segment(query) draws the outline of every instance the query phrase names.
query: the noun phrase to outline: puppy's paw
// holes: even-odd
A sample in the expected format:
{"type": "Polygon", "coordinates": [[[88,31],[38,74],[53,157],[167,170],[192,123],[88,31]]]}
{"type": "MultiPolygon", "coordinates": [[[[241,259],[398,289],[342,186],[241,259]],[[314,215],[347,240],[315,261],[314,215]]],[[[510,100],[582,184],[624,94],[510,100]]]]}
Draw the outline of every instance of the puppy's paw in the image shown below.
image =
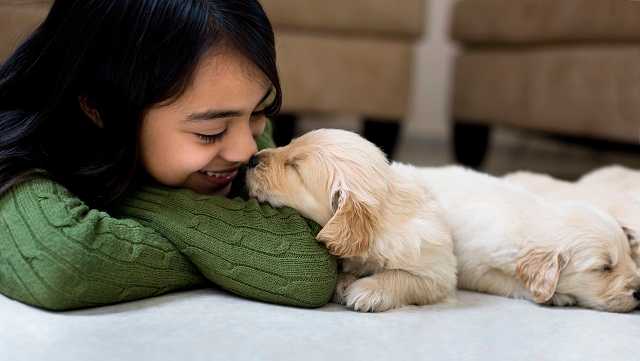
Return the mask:
{"type": "Polygon", "coordinates": [[[354,275],[350,273],[339,273],[337,279],[336,288],[332,300],[332,302],[339,304],[346,305],[346,291],[358,278],[354,275]]]}
{"type": "Polygon", "coordinates": [[[559,294],[555,294],[551,299],[549,303],[552,305],[557,306],[564,307],[576,305],[577,303],[576,299],[574,297],[567,295],[559,294]]]}
{"type": "Polygon", "coordinates": [[[360,312],[383,312],[400,306],[402,306],[396,303],[389,290],[383,288],[376,279],[369,277],[365,277],[354,282],[347,289],[345,293],[346,306],[360,312]]]}

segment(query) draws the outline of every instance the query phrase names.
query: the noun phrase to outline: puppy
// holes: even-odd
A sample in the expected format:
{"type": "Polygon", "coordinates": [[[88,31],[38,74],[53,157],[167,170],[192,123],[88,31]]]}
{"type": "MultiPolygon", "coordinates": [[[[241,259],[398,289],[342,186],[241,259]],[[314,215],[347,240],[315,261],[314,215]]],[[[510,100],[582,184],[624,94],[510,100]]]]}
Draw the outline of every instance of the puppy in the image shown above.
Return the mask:
{"type": "Polygon", "coordinates": [[[577,182],[582,185],[587,185],[595,187],[602,187],[610,191],[615,191],[623,193],[629,196],[636,201],[640,202],[640,171],[617,165],[612,165],[614,166],[603,167],[585,175],[577,182]]]}
{"type": "MultiPolygon", "coordinates": [[[[571,182],[559,180],[547,175],[523,171],[508,174],[504,177],[507,181],[522,186],[536,194],[551,200],[584,201],[608,213],[614,217],[627,235],[631,246],[632,258],[640,268],[640,198],[636,198],[630,190],[632,190],[634,173],[619,167],[607,167],[587,175],[578,182],[571,182]]],[[[638,185],[640,185],[640,177],[638,177],[638,185]]]]}
{"type": "Polygon", "coordinates": [[[504,180],[457,167],[422,169],[397,163],[389,165],[376,147],[355,134],[336,130],[320,130],[304,135],[285,147],[261,152],[251,163],[247,176],[247,184],[251,195],[276,206],[290,206],[324,226],[318,237],[333,253],[344,258],[344,272],[340,277],[336,298],[357,310],[381,311],[406,304],[423,304],[436,302],[450,295],[455,277],[455,260],[451,254],[451,232],[455,241],[455,249],[458,259],[459,287],[558,305],[578,305],[602,310],[625,312],[638,306],[640,275],[630,256],[630,245],[620,226],[607,214],[586,204],[550,202],[504,180]]]}
{"type": "Polygon", "coordinates": [[[414,177],[420,177],[424,185],[433,192],[445,211],[448,222],[453,230],[458,266],[459,284],[461,288],[518,298],[530,299],[537,303],[564,306],[573,305],[613,312],[630,312],[640,304],[640,272],[631,257],[631,245],[619,224],[608,214],[586,203],[550,201],[505,180],[458,167],[445,167],[415,170],[414,177]]]}
{"type": "Polygon", "coordinates": [[[444,301],[454,295],[456,284],[456,263],[451,232],[442,214],[442,210],[428,189],[389,164],[385,156],[376,146],[353,133],[347,131],[323,129],[308,133],[282,148],[262,150],[250,162],[246,180],[250,196],[277,207],[286,206],[291,207],[323,226],[317,237],[331,253],[341,258],[342,270],[339,278],[334,300],[358,311],[379,312],[407,305],[425,305],[444,301]]]}

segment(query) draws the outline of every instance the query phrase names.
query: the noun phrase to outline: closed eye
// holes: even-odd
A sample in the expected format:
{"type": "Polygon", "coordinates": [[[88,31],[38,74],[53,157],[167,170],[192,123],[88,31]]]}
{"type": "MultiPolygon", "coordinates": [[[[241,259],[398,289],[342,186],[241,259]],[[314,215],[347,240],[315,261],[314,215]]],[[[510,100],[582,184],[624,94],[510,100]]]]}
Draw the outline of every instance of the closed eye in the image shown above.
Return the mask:
{"type": "Polygon", "coordinates": [[[202,134],[196,133],[195,135],[200,139],[201,143],[206,144],[211,144],[216,142],[222,139],[226,133],[226,130],[222,132],[217,134],[212,135],[202,134]]]}
{"type": "MultiPolygon", "coordinates": [[[[211,135],[205,134],[195,133],[195,134],[203,144],[212,144],[217,142],[221,140],[226,134],[227,130],[225,130],[219,133],[211,135]]],[[[256,122],[262,119],[265,115],[265,110],[260,110],[262,111],[257,111],[251,114],[250,122],[256,122]]]]}
{"type": "Polygon", "coordinates": [[[284,165],[287,167],[291,168],[297,172],[298,172],[298,164],[293,161],[286,161],[284,165]]]}
{"type": "Polygon", "coordinates": [[[599,267],[593,269],[594,272],[603,273],[608,273],[612,272],[614,267],[613,267],[612,263],[607,263],[607,264],[599,266],[599,267]]]}
{"type": "Polygon", "coordinates": [[[302,183],[304,183],[304,180],[301,173],[300,174],[299,164],[296,162],[292,160],[289,160],[285,162],[285,167],[293,170],[302,183]]]}

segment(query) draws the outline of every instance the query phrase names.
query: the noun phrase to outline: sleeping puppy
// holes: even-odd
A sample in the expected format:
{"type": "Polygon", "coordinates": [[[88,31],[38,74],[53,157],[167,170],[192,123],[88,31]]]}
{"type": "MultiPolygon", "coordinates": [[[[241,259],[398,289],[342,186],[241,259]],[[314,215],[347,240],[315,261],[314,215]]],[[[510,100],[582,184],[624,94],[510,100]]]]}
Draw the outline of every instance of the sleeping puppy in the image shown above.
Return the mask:
{"type": "Polygon", "coordinates": [[[615,219],[605,212],[584,202],[552,201],[536,195],[522,187],[505,180],[458,167],[419,169],[415,173],[436,196],[444,209],[453,232],[459,269],[459,287],[511,297],[530,299],[538,303],[562,306],[574,305],[612,312],[630,312],[640,305],[640,272],[631,257],[633,246],[615,219]]]}
{"type": "Polygon", "coordinates": [[[451,232],[442,215],[442,211],[431,193],[418,182],[390,166],[385,156],[376,146],[353,133],[339,130],[317,130],[297,139],[285,147],[260,151],[251,161],[247,173],[247,186],[251,196],[276,206],[289,206],[323,226],[317,237],[331,253],[341,258],[342,272],[339,277],[334,300],[358,311],[378,312],[407,305],[425,305],[444,301],[454,295],[456,286],[456,266],[451,232]]]}
{"type": "Polygon", "coordinates": [[[614,166],[603,167],[585,175],[577,182],[582,185],[588,185],[594,187],[601,187],[610,191],[616,191],[628,195],[636,201],[640,203],[640,171],[617,165],[612,165],[614,166]]]}
{"type": "MultiPolygon", "coordinates": [[[[604,167],[587,174],[580,179],[577,183],[584,193],[600,195],[600,198],[606,200],[606,206],[625,228],[630,232],[630,236],[640,242],[640,171],[617,165],[604,167]]],[[[635,258],[640,268],[640,249],[638,249],[635,258]]]]}
{"type": "MultiPolygon", "coordinates": [[[[536,194],[551,200],[584,201],[610,214],[620,225],[626,233],[632,248],[632,257],[640,268],[640,198],[636,198],[629,190],[633,188],[629,176],[633,177],[633,171],[627,171],[619,167],[607,167],[583,177],[581,181],[575,183],[556,179],[548,175],[522,171],[509,174],[503,177],[509,182],[520,185],[536,194]]],[[[640,187],[640,177],[637,183],[640,187]]],[[[640,192],[636,195],[640,196],[640,192]]]]}
{"type": "Polygon", "coordinates": [[[343,258],[345,273],[341,274],[336,299],[360,311],[380,311],[406,304],[426,304],[442,300],[452,293],[456,263],[451,252],[451,231],[458,258],[459,285],[463,288],[559,305],[578,305],[609,311],[631,311],[639,305],[640,274],[630,257],[630,246],[624,233],[611,217],[585,204],[553,204],[503,180],[455,167],[431,169],[421,169],[397,163],[388,165],[383,155],[375,146],[353,133],[336,130],[318,130],[304,135],[285,147],[262,151],[251,162],[252,167],[247,174],[247,184],[251,195],[276,206],[290,206],[324,226],[317,238],[326,244],[331,252],[343,258]]]}

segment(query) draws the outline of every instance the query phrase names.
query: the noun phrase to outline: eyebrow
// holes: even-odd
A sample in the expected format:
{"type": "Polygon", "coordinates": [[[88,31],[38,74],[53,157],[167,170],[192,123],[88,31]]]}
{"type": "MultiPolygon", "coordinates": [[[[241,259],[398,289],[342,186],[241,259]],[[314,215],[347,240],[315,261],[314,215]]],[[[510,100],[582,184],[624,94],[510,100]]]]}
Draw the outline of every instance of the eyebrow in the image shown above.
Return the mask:
{"type": "MultiPolygon", "coordinates": [[[[188,116],[186,120],[189,122],[200,122],[204,121],[221,119],[241,116],[245,113],[239,110],[208,110],[203,112],[197,113],[193,113],[188,116]]],[[[269,89],[258,103],[258,106],[262,104],[271,94],[275,90],[271,86],[269,89]]]]}

